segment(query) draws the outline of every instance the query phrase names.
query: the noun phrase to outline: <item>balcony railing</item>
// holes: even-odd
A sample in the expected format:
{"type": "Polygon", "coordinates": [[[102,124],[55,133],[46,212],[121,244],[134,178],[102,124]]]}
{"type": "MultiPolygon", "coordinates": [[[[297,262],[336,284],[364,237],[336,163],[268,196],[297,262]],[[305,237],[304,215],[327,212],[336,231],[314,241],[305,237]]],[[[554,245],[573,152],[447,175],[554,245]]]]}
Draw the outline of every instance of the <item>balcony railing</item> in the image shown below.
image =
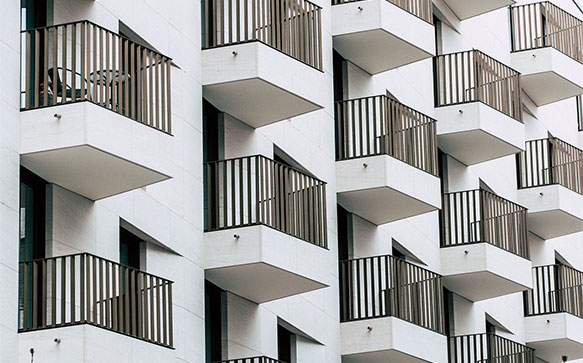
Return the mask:
{"type": "Polygon", "coordinates": [[[496,335],[492,333],[483,333],[479,334],[459,336],[449,338],[449,363],[536,363],[535,350],[527,346],[496,335]]]}
{"type": "Polygon", "coordinates": [[[512,48],[514,52],[541,48],[546,47],[552,47],[583,64],[583,21],[577,18],[548,1],[541,2],[511,7],[510,18],[511,22],[512,48]]]}
{"type": "Polygon", "coordinates": [[[260,357],[242,358],[225,360],[212,362],[213,363],[286,363],[286,362],[271,358],[264,356],[258,356],[260,357]]]}
{"type": "Polygon", "coordinates": [[[524,188],[535,187],[558,184],[563,186],[580,194],[583,194],[583,151],[557,138],[542,139],[529,141],[526,142],[525,151],[517,155],[518,188],[524,188]]]}
{"type": "Polygon", "coordinates": [[[337,160],[342,160],[387,154],[434,175],[437,175],[437,150],[436,121],[428,116],[421,113],[383,95],[336,102],[336,148],[337,160]]]}
{"type": "Polygon", "coordinates": [[[83,101],[88,101],[165,132],[171,133],[171,59],[159,53],[89,21],[80,21],[64,24],[27,30],[21,33],[22,50],[21,109],[26,110],[83,101]]]}
{"type": "Polygon", "coordinates": [[[434,90],[436,107],[447,106],[475,102],[481,102],[517,120],[522,122],[521,92],[519,81],[519,73],[500,62],[477,50],[473,50],[437,56],[434,59],[434,73],[435,77],[434,90]]]}
{"type": "MultiPolygon", "coordinates": [[[[388,2],[393,4],[410,13],[431,24],[433,24],[433,4],[431,0],[387,0],[388,2]]],[[[334,5],[353,2],[362,0],[332,0],[332,5],[334,5]]]]}
{"type": "Polygon", "coordinates": [[[578,96],[576,97],[577,111],[578,129],[579,131],[583,131],[583,96],[578,96]]]}
{"type": "Polygon", "coordinates": [[[77,254],[29,261],[20,263],[19,324],[19,332],[86,324],[92,325],[160,345],[167,347],[173,347],[172,288],[172,282],[161,278],[87,253],[77,254]]]}
{"type": "Polygon", "coordinates": [[[446,247],[485,242],[496,246],[527,259],[529,258],[529,251],[527,241],[527,224],[526,220],[527,212],[526,208],[505,199],[485,190],[471,190],[444,194],[443,198],[442,209],[440,213],[441,225],[441,247],[446,247]]]}
{"type": "Polygon", "coordinates": [[[443,288],[441,276],[430,271],[389,255],[348,260],[340,262],[340,296],[341,322],[346,322],[367,319],[387,317],[395,317],[439,333],[444,334],[445,328],[444,323],[442,294],[443,288]]]}
{"type": "Polygon", "coordinates": [[[203,45],[205,49],[254,41],[259,41],[317,69],[322,70],[322,31],[321,8],[306,0],[203,0],[203,45]]]}
{"type": "Polygon", "coordinates": [[[568,266],[558,264],[552,265],[540,266],[533,268],[533,289],[524,292],[524,306],[525,316],[534,316],[544,314],[560,313],[565,312],[583,318],[583,272],[574,269],[568,266]]]}
{"type": "Polygon", "coordinates": [[[265,225],[327,249],[326,184],[319,180],[303,172],[260,155],[210,162],[205,165],[206,181],[205,186],[206,210],[205,231],[212,231],[256,225],[265,225]]]}

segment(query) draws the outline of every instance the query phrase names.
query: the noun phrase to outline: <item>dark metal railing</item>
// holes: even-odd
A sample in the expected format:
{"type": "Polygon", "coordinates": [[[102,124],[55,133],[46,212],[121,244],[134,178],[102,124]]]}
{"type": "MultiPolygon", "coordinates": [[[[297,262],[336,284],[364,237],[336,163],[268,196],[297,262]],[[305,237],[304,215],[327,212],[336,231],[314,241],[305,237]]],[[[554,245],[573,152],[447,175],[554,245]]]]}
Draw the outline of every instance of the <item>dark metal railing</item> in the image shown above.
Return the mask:
{"type": "Polygon", "coordinates": [[[204,49],[253,41],[259,41],[317,69],[322,70],[322,31],[321,8],[308,0],[203,0],[203,45],[204,49]]]}
{"type": "Polygon", "coordinates": [[[381,95],[337,102],[335,111],[336,123],[336,160],[343,160],[378,155],[387,154],[434,175],[438,174],[437,161],[437,151],[436,120],[385,96],[381,95]]]}
{"type": "Polygon", "coordinates": [[[566,312],[574,315],[583,318],[583,272],[574,269],[568,266],[559,264],[540,266],[533,268],[533,288],[528,290],[523,293],[524,299],[524,306],[525,316],[532,316],[546,314],[566,312]]]}
{"type": "MultiPolygon", "coordinates": [[[[410,13],[431,24],[433,24],[433,4],[432,0],[387,0],[388,2],[393,4],[410,13]]],[[[332,0],[332,5],[336,5],[346,3],[360,1],[362,0],[332,0]]]]}
{"type": "Polygon", "coordinates": [[[441,228],[441,247],[445,247],[484,242],[489,243],[525,258],[529,259],[529,252],[527,240],[528,231],[527,226],[527,209],[521,206],[485,190],[476,190],[464,191],[444,194],[442,208],[440,212],[441,228]]]}
{"type": "Polygon", "coordinates": [[[527,346],[496,335],[491,333],[478,334],[450,337],[448,350],[449,352],[449,363],[535,363],[535,350],[527,346]]]}
{"type": "Polygon", "coordinates": [[[231,359],[219,361],[211,362],[214,363],[286,363],[286,362],[271,358],[264,356],[257,356],[259,357],[243,358],[231,359]]]}
{"type": "Polygon", "coordinates": [[[491,57],[477,50],[434,56],[434,83],[435,105],[437,107],[476,102],[482,102],[503,113],[521,122],[522,120],[521,91],[519,81],[519,73],[491,57]]]}
{"type": "Polygon", "coordinates": [[[577,18],[555,5],[549,1],[535,3],[511,7],[510,11],[512,50],[514,52],[541,48],[546,47],[552,47],[583,64],[583,21],[577,18]]]}
{"type": "Polygon", "coordinates": [[[22,52],[21,109],[26,110],[83,101],[88,101],[145,124],[164,132],[171,133],[171,59],[159,53],[89,21],[75,22],[22,31],[22,52]]]}
{"type": "Polygon", "coordinates": [[[525,150],[517,155],[517,178],[519,188],[527,188],[558,184],[563,186],[580,194],[583,194],[583,151],[557,138],[549,138],[536,140],[526,141],[525,150]]]}
{"type": "Polygon", "coordinates": [[[84,324],[89,324],[167,347],[173,347],[172,282],[162,278],[86,253],[77,254],[20,262],[21,281],[19,299],[19,332],[84,324]]]}
{"type": "Polygon", "coordinates": [[[348,260],[340,262],[340,308],[341,322],[384,317],[395,317],[442,334],[445,332],[442,294],[443,288],[441,276],[435,273],[389,255],[348,260]]]}
{"type": "Polygon", "coordinates": [[[260,155],[244,157],[205,163],[205,187],[206,209],[205,231],[211,231],[262,224],[322,247],[327,247],[326,187],[325,183],[303,172],[260,155]]]}

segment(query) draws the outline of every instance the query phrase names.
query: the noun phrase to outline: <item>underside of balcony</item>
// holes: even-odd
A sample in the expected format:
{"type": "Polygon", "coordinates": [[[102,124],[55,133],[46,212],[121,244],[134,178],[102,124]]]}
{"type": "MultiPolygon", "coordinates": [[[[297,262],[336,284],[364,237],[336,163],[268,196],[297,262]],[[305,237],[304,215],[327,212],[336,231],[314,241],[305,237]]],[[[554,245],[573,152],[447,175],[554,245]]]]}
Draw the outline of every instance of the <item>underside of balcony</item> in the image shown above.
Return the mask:
{"type": "Polygon", "coordinates": [[[470,18],[492,11],[509,6],[516,2],[513,0],[492,0],[488,1],[478,0],[443,0],[447,5],[456,15],[460,20],[464,20],[470,18]]]}
{"type": "Polygon", "coordinates": [[[332,8],[332,27],[334,48],[345,58],[371,74],[376,74],[411,63],[432,57],[435,53],[435,45],[433,41],[434,28],[431,22],[431,2],[425,1],[416,10],[421,11],[418,16],[386,0],[364,0],[347,2],[343,1],[335,2],[332,8]]]}

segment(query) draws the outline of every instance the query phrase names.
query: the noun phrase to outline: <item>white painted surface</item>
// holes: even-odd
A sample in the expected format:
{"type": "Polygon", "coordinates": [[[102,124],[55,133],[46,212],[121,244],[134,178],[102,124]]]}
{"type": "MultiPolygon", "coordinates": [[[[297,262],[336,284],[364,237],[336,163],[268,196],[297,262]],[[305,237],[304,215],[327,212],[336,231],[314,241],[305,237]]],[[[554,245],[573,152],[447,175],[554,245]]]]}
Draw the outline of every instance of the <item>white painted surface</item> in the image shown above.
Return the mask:
{"type": "Polygon", "coordinates": [[[441,248],[441,272],[444,277],[444,285],[450,290],[471,301],[479,301],[523,291],[532,287],[532,281],[531,262],[526,259],[488,243],[480,243],[454,246],[441,248]]]}
{"type": "Polygon", "coordinates": [[[219,109],[232,115],[255,128],[322,108],[324,104],[326,91],[321,85],[324,77],[322,72],[258,41],[248,43],[202,50],[203,90],[204,97],[219,109]]]}
{"type": "Polygon", "coordinates": [[[464,20],[476,16],[501,8],[514,4],[517,1],[511,0],[493,0],[489,1],[477,0],[443,0],[447,5],[456,15],[459,19],[464,20]]]}
{"type": "Polygon", "coordinates": [[[371,74],[376,74],[422,60],[435,55],[435,46],[433,38],[434,29],[431,24],[391,3],[385,0],[366,0],[335,5],[332,7],[332,32],[334,40],[334,48],[345,58],[371,74]]]}
{"type": "Polygon", "coordinates": [[[518,191],[518,197],[519,203],[528,209],[528,225],[530,230],[537,235],[545,239],[550,239],[569,234],[583,231],[583,196],[560,185],[549,185],[547,186],[523,189],[518,191]]]}
{"type": "Polygon", "coordinates": [[[60,185],[92,200],[97,200],[142,187],[168,179],[174,173],[168,161],[171,157],[172,136],[89,102],[77,103],[21,112],[21,160],[23,165],[49,182],[60,185]],[[59,113],[60,119],[53,116],[59,113]]]}
{"type": "Polygon", "coordinates": [[[526,342],[537,350],[537,356],[549,362],[561,362],[561,356],[566,355],[571,360],[583,358],[583,319],[567,313],[558,313],[529,317],[525,318],[526,334],[526,342]]]}
{"type": "Polygon", "coordinates": [[[261,303],[325,287],[329,285],[325,278],[324,263],[328,250],[266,226],[259,225],[204,233],[204,241],[206,278],[225,290],[246,298],[257,303],[261,303]]]}
{"type": "Polygon", "coordinates": [[[512,53],[511,58],[511,66],[521,73],[520,80],[522,88],[537,105],[541,106],[583,94],[583,64],[551,47],[537,49],[512,53]]]}
{"type": "Polygon", "coordinates": [[[524,129],[524,124],[504,114],[481,102],[474,102],[465,104],[448,106],[436,108],[438,142],[440,149],[467,165],[471,165],[514,154],[524,149],[525,134],[524,129]]]}
{"type": "Polygon", "coordinates": [[[439,178],[388,155],[374,156],[340,161],[336,163],[337,167],[337,186],[339,202],[346,209],[378,225],[429,212],[440,208],[439,178]]]}
{"type": "Polygon", "coordinates": [[[447,338],[443,335],[394,317],[386,317],[342,323],[340,327],[341,331],[343,363],[405,362],[424,362],[443,363],[447,362],[447,338]]]}

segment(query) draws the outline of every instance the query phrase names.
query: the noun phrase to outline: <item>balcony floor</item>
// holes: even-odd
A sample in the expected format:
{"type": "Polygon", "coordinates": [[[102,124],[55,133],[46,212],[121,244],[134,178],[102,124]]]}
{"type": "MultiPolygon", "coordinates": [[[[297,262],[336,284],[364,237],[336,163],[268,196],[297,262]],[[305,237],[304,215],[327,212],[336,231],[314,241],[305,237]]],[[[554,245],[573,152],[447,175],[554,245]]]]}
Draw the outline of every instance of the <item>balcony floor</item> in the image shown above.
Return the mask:
{"type": "Polygon", "coordinates": [[[481,102],[473,102],[464,104],[440,107],[436,108],[436,113],[438,132],[438,142],[440,149],[466,165],[471,165],[514,154],[524,149],[524,124],[481,102]]]}
{"type": "Polygon", "coordinates": [[[433,42],[434,27],[427,22],[385,0],[366,0],[340,4],[332,6],[333,36],[334,48],[345,58],[371,74],[375,74],[431,57],[435,54],[435,46],[433,42]]]}
{"type": "Polygon", "coordinates": [[[528,208],[527,217],[529,230],[544,239],[549,239],[581,231],[583,230],[583,196],[560,185],[543,186],[518,190],[518,203],[528,208]]]}
{"type": "Polygon", "coordinates": [[[171,171],[167,161],[170,159],[172,136],[147,126],[89,102],[80,102],[21,112],[21,164],[48,181],[59,185],[92,200],[97,200],[159,182],[170,178],[171,171]],[[62,115],[60,119],[54,117],[55,112],[62,115]]]}
{"type": "Polygon", "coordinates": [[[252,127],[256,128],[316,110],[321,109],[324,102],[323,73],[293,58],[258,41],[203,50],[203,96],[218,109],[235,117],[252,127]]]}
{"type": "Polygon", "coordinates": [[[537,356],[549,362],[560,362],[563,355],[568,355],[569,361],[583,358],[583,319],[567,313],[558,313],[527,317],[526,316],[525,321],[526,341],[528,345],[536,349],[537,356]]]}
{"type": "Polygon", "coordinates": [[[441,248],[441,262],[444,285],[450,290],[471,301],[478,301],[523,291],[530,287],[532,283],[531,266],[530,261],[493,245],[486,242],[446,247],[441,248]]]}
{"type": "Polygon", "coordinates": [[[529,96],[534,101],[537,106],[541,106],[583,94],[583,65],[575,60],[553,48],[549,47],[545,48],[516,52],[511,54],[512,66],[522,73],[520,77],[520,84],[522,88],[529,96]]]}
{"type": "Polygon", "coordinates": [[[421,214],[437,210],[441,206],[439,178],[388,155],[380,155],[340,161],[337,162],[337,183],[338,201],[346,209],[378,225],[421,214]]]}
{"type": "Polygon", "coordinates": [[[480,15],[491,11],[509,6],[517,2],[513,0],[491,0],[487,1],[481,0],[444,0],[444,1],[460,20],[463,20],[480,15]]]}
{"type": "Polygon", "coordinates": [[[223,289],[257,303],[261,303],[318,289],[328,286],[324,278],[327,274],[322,270],[328,250],[317,246],[266,226],[259,225],[209,232],[205,232],[204,238],[205,254],[205,274],[207,279],[223,289]],[[236,233],[240,238],[235,238],[236,233]]]}
{"type": "Polygon", "coordinates": [[[341,351],[343,363],[381,363],[392,362],[415,363],[420,362],[443,363],[447,362],[447,338],[443,335],[394,317],[386,317],[341,323],[341,351]]]}

